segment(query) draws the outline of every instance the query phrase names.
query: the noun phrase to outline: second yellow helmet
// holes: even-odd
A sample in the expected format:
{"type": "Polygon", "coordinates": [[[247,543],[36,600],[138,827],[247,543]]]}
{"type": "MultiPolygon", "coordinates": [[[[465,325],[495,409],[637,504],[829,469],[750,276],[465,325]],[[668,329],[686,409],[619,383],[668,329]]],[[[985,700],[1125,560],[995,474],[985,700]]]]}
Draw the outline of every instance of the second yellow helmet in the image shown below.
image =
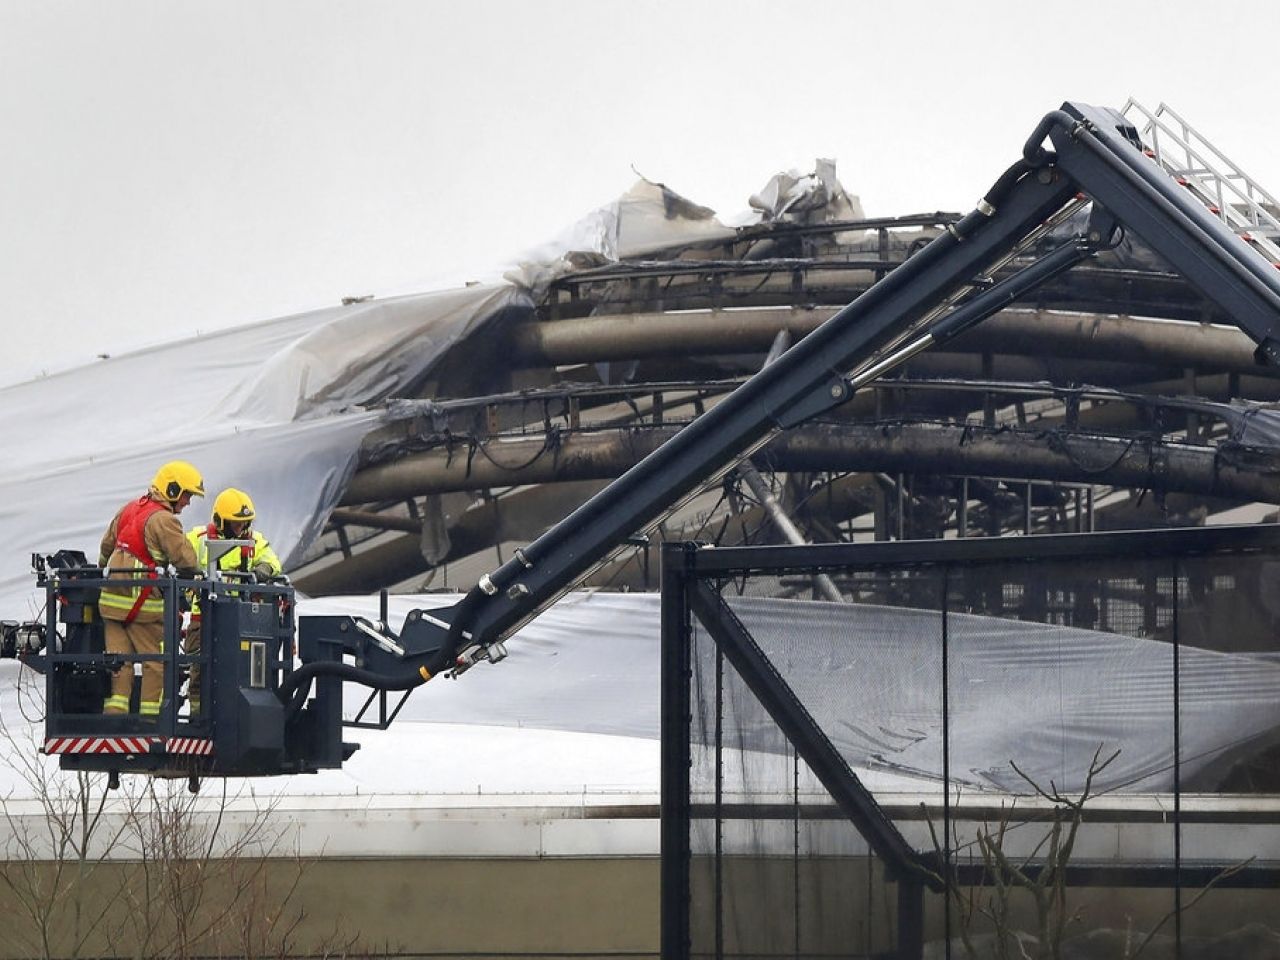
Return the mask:
{"type": "Polygon", "coordinates": [[[247,493],[235,488],[227,488],[219,493],[215,499],[213,507],[213,522],[219,531],[223,530],[228,522],[240,523],[254,520],[256,515],[253,503],[247,493]]]}

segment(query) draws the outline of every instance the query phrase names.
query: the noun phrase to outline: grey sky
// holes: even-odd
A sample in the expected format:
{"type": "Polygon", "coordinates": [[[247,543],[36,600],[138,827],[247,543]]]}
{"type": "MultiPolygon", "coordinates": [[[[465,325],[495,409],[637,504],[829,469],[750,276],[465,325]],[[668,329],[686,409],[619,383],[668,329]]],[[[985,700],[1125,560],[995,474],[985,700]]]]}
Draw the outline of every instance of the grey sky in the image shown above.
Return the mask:
{"type": "Polygon", "coordinates": [[[731,215],[776,171],[833,156],[842,180],[872,216],[969,207],[1017,153],[1038,118],[1067,98],[1120,106],[1130,94],[1153,107],[1164,99],[1272,190],[1280,190],[1280,131],[1258,51],[1280,34],[1280,3],[1074,2],[1070,9],[1022,2],[591,2],[137,2],[0,0],[0,212],[0,309],[5,333],[0,382],[123,348],[334,303],[345,294],[406,292],[487,275],[629,187],[638,172],[731,215]]]}

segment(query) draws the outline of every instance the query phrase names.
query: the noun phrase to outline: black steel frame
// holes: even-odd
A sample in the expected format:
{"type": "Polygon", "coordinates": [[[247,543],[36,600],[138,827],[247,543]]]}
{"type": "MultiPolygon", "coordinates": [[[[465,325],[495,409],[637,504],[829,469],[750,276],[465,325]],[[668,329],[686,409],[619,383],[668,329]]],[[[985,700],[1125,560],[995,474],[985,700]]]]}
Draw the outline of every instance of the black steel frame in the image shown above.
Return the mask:
{"type": "MultiPolygon", "coordinates": [[[[662,554],[661,945],[663,960],[685,960],[690,950],[690,821],[692,630],[695,617],[833,797],[836,806],[886,864],[889,876],[898,882],[898,957],[917,958],[922,952],[923,890],[948,873],[962,884],[982,883],[986,876],[981,864],[943,864],[936,854],[920,854],[906,844],[889,817],[861,783],[720,595],[716,585],[746,575],[776,575],[860,568],[966,565],[1038,560],[1177,559],[1206,556],[1280,553],[1280,525],[1252,525],[980,539],[721,548],[692,543],[666,544],[662,554]]],[[[1169,888],[1179,899],[1183,886],[1274,888],[1280,885],[1280,866],[1251,866],[1221,878],[1222,865],[1182,864],[1177,702],[1175,698],[1175,753],[1174,862],[1170,864],[1071,864],[1066,871],[1068,885],[1169,888]]]]}

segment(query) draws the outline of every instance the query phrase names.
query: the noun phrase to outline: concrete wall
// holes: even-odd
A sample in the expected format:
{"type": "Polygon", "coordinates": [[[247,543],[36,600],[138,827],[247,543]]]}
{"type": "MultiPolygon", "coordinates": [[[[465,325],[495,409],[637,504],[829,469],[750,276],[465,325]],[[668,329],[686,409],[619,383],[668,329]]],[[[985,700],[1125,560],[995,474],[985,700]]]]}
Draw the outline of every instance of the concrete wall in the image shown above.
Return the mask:
{"type": "MultiPolygon", "coordinates": [[[[510,955],[657,957],[659,938],[659,864],[655,858],[535,859],[401,859],[272,861],[262,875],[263,883],[229,906],[233,887],[258,866],[244,863],[241,879],[221,874],[201,893],[190,876],[178,879],[201,904],[191,928],[197,931],[213,921],[219,932],[194,944],[199,953],[219,955],[318,955],[378,956],[405,953],[445,956],[510,955]]],[[[162,903],[150,920],[132,914],[125,899],[111,897],[123,889],[141,890],[144,882],[137,863],[106,863],[94,868],[85,882],[77,881],[73,869],[58,876],[56,863],[0,864],[0,874],[48,892],[59,884],[65,893],[51,925],[53,956],[131,956],[138,952],[166,955],[173,920],[162,903]],[[85,938],[78,948],[73,944],[77,896],[85,938]],[[107,908],[100,922],[91,919],[107,908]]],[[[0,959],[15,960],[36,955],[42,950],[38,928],[10,895],[0,922],[0,959]]],[[[162,872],[151,878],[152,884],[175,882],[162,872]]]]}
{"type": "MultiPolygon", "coordinates": [[[[190,852],[163,853],[175,839],[201,846],[210,836],[230,845],[263,824],[264,812],[252,797],[204,805],[188,827],[152,833],[150,845],[100,843],[99,862],[59,861],[53,821],[38,801],[9,802],[0,821],[0,850],[27,858],[0,863],[0,960],[28,957],[171,955],[177,916],[187,917],[192,953],[224,956],[377,955],[597,957],[657,957],[660,938],[657,804],[632,797],[417,797],[290,798],[269,810],[270,836],[280,836],[270,860],[239,856],[192,859],[190,852]],[[48,942],[40,934],[41,911],[47,914],[48,942]]],[[[749,836],[726,829],[726,849],[756,852],[728,859],[722,881],[736,918],[729,934],[764,950],[790,951],[798,917],[808,947],[822,953],[858,946],[877,952],[896,943],[895,893],[857,835],[844,821],[805,820],[806,847],[831,853],[792,864],[795,823],[789,819],[737,823],[749,836]]],[[[1170,849],[1170,828],[1139,799],[1082,828],[1076,853],[1097,860],[1157,857],[1170,849]]],[[[1234,801],[1233,820],[1187,825],[1184,850],[1213,850],[1229,860],[1276,857],[1273,800],[1234,801]]],[[[1078,929],[1148,929],[1174,906],[1171,891],[1092,889],[1070,892],[1086,921],[1078,929]]],[[[1187,935],[1219,935],[1260,919],[1280,927],[1280,891],[1215,891],[1183,919],[1187,935]]],[[[928,835],[911,804],[889,808],[914,844],[926,850],[928,835]]],[[[695,923],[707,917],[711,876],[703,858],[695,857],[695,923]]],[[[941,897],[926,902],[926,939],[942,938],[945,928],[941,897]]],[[[103,838],[127,836],[128,813],[111,809],[97,828],[103,838]]],[[[1017,830],[1007,853],[1025,857],[1043,833],[1017,830]]],[[[1014,893],[1017,926],[1035,929],[1029,897],[1014,893]]],[[[1183,813],[1223,820],[1216,812],[1188,799],[1183,813]]],[[[962,837],[984,811],[967,811],[956,832],[962,837]]]]}
{"type": "MultiPolygon", "coordinates": [[[[193,947],[199,954],[225,956],[347,956],[430,955],[437,958],[499,956],[658,958],[659,944],[659,861],[652,857],[547,858],[436,858],[279,860],[240,864],[238,870],[208,876],[204,883],[160,869],[149,881],[184,886],[190,903],[200,902],[190,929],[198,932],[212,922],[217,934],[200,937],[193,947]]],[[[838,953],[854,946],[884,951],[896,943],[894,889],[877,865],[862,858],[810,859],[797,879],[787,860],[736,858],[727,864],[726,889],[736,900],[726,935],[727,945],[788,954],[793,941],[791,890],[800,888],[804,905],[799,914],[807,950],[838,953]]],[[[141,864],[114,861],[94,867],[86,878],[50,862],[0,864],[0,875],[47,892],[58,886],[64,893],[52,923],[52,956],[174,955],[168,900],[157,894],[151,918],[131,914],[128,899],[146,886],[141,864]],[[78,948],[73,944],[77,901],[85,938],[78,948]]],[[[1100,930],[1145,932],[1173,907],[1173,891],[1088,888],[1070,892],[1070,909],[1081,913],[1074,935],[1100,930]]],[[[1280,927],[1280,890],[1216,890],[1183,917],[1187,937],[1217,937],[1258,921],[1280,927]]],[[[16,960],[42,953],[38,930],[17,896],[6,890],[0,933],[0,960],[16,960]]],[[[926,941],[942,938],[945,927],[942,898],[926,897],[926,941]]],[[[1035,931],[1031,899],[1014,891],[1012,921],[1020,930],[1035,931]]],[[[708,919],[707,874],[695,896],[694,918],[708,919]]],[[[694,941],[705,948],[711,931],[705,925],[694,941]]],[[[1196,894],[1185,890],[1184,904],[1196,894]]]]}

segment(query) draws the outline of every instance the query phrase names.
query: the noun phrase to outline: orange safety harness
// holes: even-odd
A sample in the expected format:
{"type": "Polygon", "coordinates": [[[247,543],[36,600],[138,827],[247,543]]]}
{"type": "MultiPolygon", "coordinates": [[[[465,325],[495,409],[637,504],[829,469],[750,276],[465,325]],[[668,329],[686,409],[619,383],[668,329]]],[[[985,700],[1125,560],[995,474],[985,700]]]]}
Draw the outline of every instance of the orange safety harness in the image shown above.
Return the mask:
{"type": "MultiPolygon", "coordinates": [[[[147,521],[154,513],[168,509],[148,495],[144,495],[126,506],[121,514],[116,536],[116,548],[127,553],[136,559],[148,569],[148,578],[152,580],[158,579],[157,564],[145,546],[144,529],[147,521]]],[[[152,584],[144,584],[123,622],[128,624],[133,622],[153,589],[152,584]]]]}

